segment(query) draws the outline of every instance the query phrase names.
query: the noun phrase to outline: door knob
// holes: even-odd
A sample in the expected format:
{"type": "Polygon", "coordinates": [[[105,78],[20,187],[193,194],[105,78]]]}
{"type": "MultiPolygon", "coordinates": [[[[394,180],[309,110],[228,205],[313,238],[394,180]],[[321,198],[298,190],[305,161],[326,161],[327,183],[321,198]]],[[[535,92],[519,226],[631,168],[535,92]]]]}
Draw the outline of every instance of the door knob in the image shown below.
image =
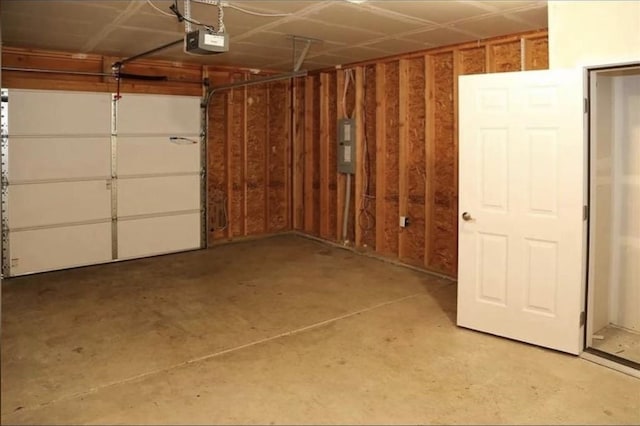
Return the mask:
{"type": "Polygon", "coordinates": [[[467,212],[463,212],[465,213],[462,213],[462,218],[464,221],[468,221],[472,220],[472,219],[471,215],[467,212]]]}

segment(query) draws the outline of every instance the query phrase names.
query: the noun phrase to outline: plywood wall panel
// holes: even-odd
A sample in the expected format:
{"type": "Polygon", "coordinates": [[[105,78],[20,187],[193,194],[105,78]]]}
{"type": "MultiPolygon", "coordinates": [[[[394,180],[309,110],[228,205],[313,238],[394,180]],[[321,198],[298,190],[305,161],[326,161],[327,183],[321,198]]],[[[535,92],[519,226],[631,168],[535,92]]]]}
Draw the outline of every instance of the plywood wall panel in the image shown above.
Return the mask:
{"type": "Polygon", "coordinates": [[[433,145],[434,167],[432,174],[433,199],[428,201],[432,203],[432,219],[429,238],[432,251],[429,255],[429,267],[450,274],[455,274],[457,261],[457,218],[456,214],[457,202],[457,192],[455,171],[457,159],[455,155],[454,130],[454,90],[453,53],[445,53],[433,56],[434,90],[434,110],[435,128],[433,145]]]}
{"type": "Polygon", "coordinates": [[[538,38],[526,40],[525,49],[525,70],[532,70],[549,69],[549,45],[548,40],[545,36],[544,38],[538,38]]]}
{"type": "MultiPolygon", "coordinates": [[[[356,242],[357,247],[374,247],[378,254],[393,258],[455,277],[457,264],[457,186],[458,160],[457,137],[457,79],[460,75],[517,70],[521,68],[520,41],[525,39],[525,62],[532,63],[530,58],[539,55],[538,64],[544,64],[546,32],[537,32],[439,48],[420,54],[415,53],[353,65],[361,72],[362,110],[357,122],[363,138],[358,140],[358,147],[369,149],[357,157],[365,165],[357,167],[358,195],[354,201],[360,235],[356,242]],[[407,229],[399,230],[399,214],[406,214],[412,222],[407,229]],[[400,80],[399,60],[403,61],[404,78],[400,80]],[[401,128],[400,119],[407,123],[401,128]]],[[[335,129],[329,117],[342,117],[342,112],[325,111],[323,125],[319,126],[320,112],[313,111],[313,143],[331,144],[330,151],[322,144],[323,158],[319,163],[320,146],[314,145],[313,168],[305,159],[305,174],[316,174],[311,186],[313,193],[305,196],[313,200],[313,211],[335,213],[335,199],[325,188],[331,188],[329,168],[335,168],[335,129]],[[320,184],[318,174],[320,169],[326,170],[327,182],[320,184]]],[[[333,88],[322,92],[316,84],[315,89],[306,92],[305,107],[312,105],[316,109],[336,105],[333,88]]],[[[322,72],[327,85],[345,70],[322,72]]],[[[324,238],[336,240],[332,229],[324,238]]],[[[347,104],[351,104],[351,94],[347,90],[347,104]]],[[[345,194],[341,189],[338,201],[345,194]]]]}
{"type": "Polygon", "coordinates": [[[385,65],[385,122],[385,158],[384,162],[385,168],[384,172],[385,186],[384,198],[383,200],[385,213],[383,231],[383,247],[380,248],[382,253],[389,256],[397,257],[398,253],[399,193],[399,70],[399,62],[393,62],[385,65]]]}
{"type": "Polygon", "coordinates": [[[288,168],[287,149],[289,142],[288,116],[289,110],[285,107],[289,101],[289,82],[277,82],[269,85],[269,115],[268,130],[269,134],[266,154],[268,158],[268,180],[267,184],[268,194],[267,204],[269,213],[268,218],[268,232],[276,232],[286,230],[288,213],[287,208],[287,182],[288,168]]]}
{"type": "Polygon", "coordinates": [[[499,72],[520,71],[522,67],[521,64],[521,43],[520,40],[502,44],[498,44],[490,46],[491,52],[492,65],[491,68],[492,72],[499,72]]]}
{"type": "Polygon", "coordinates": [[[247,235],[265,233],[266,213],[265,209],[266,199],[266,149],[268,133],[267,134],[268,111],[267,98],[268,94],[266,86],[252,86],[247,88],[246,161],[246,213],[247,235]]]}
{"type": "Polygon", "coordinates": [[[425,236],[425,197],[426,175],[425,144],[425,122],[426,116],[424,95],[425,91],[425,70],[424,57],[407,60],[408,84],[410,88],[407,94],[407,124],[406,153],[407,157],[405,160],[406,172],[407,193],[401,195],[406,196],[406,214],[409,218],[411,224],[402,231],[405,235],[403,239],[404,245],[402,252],[404,256],[402,260],[422,266],[424,262],[425,236]]]}
{"type": "Polygon", "coordinates": [[[460,50],[461,74],[480,74],[486,72],[486,50],[484,46],[476,48],[460,50]]]}
{"type": "Polygon", "coordinates": [[[230,144],[230,176],[232,192],[231,197],[231,208],[228,213],[229,219],[229,225],[231,229],[231,236],[241,236],[246,235],[245,223],[244,219],[246,215],[245,200],[246,195],[245,176],[245,138],[246,88],[235,89],[230,92],[231,100],[231,113],[232,117],[230,134],[231,138],[228,143],[230,144]]]}
{"type": "Polygon", "coordinates": [[[223,229],[226,221],[226,199],[229,195],[227,189],[227,142],[226,133],[227,111],[227,94],[223,93],[212,96],[209,111],[208,148],[208,157],[207,164],[209,220],[208,227],[209,241],[216,240],[224,237],[225,234],[223,229]]]}

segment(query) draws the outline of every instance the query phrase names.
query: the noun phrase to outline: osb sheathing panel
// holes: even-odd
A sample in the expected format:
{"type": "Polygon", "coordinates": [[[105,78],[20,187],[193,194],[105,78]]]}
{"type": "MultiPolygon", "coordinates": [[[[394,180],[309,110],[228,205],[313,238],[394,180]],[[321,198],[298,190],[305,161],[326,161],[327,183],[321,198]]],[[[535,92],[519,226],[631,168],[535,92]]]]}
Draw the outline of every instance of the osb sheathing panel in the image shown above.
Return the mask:
{"type": "Polygon", "coordinates": [[[228,198],[226,177],[227,169],[226,143],[227,93],[220,93],[213,96],[209,107],[208,128],[207,165],[208,175],[208,200],[209,218],[208,229],[210,241],[224,237],[224,230],[221,229],[226,221],[225,212],[225,208],[226,198],[228,198]]]}
{"type": "Polygon", "coordinates": [[[365,137],[364,144],[367,148],[363,154],[365,163],[363,168],[366,172],[363,181],[366,189],[363,193],[365,198],[364,200],[359,200],[358,213],[360,216],[360,222],[362,230],[362,240],[363,244],[371,248],[375,249],[376,234],[375,219],[376,208],[375,205],[376,201],[375,197],[376,191],[376,69],[374,65],[364,67],[364,117],[365,137]]]}
{"type": "Polygon", "coordinates": [[[320,178],[320,169],[321,165],[320,160],[320,143],[321,91],[320,77],[318,76],[313,78],[314,85],[313,92],[313,150],[313,200],[314,222],[313,227],[314,235],[319,236],[320,234],[321,211],[320,192],[321,183],[320,178]]]}
{"type": "Polygon", "coordinates": [[[386,65],[385,70],[386,78],[385,91],[386,109],[385,113],[386,121],[386,128],[385,137],[386,141],[385,164],[385,183],[386,191],[384,195],[384,200],[377,200],[384,202],[384,245],[381,249],[383,254],[396,257],[398,253],[399,191],[398,185],[399,181],[399,62],[394,62],[386,65]]]}
{"type": "Polygon", "coordinates": [[[530,70],[549,69],[549,53],[548,40],[546,37],[537,39],[527,40],[526,45],[526,69],[530,70]]]}
{"type": "Polygon", "coordinates": [[[265,232],[266,175],[266,155],[267,135],[268,112],[267,97],[268,93],[266,85],[247,87],[247,101],[246,170],[246,203],[247,209],[246,214],[247,234],[251,235],[265,232]]]}
{"type": "Polygon", "coordinates": [[[336,145],[337,123],[337,102],[336,104],[337,95],[336,91],[337,85],[337,78],[336,73],[329,74],[329,108],[328,123],[329,127],[328,131],[329,139],[328,159],[329,163],[329,179],[328,183],[329,197],[329,205],[327,206],[329,218],[328,236],[337,236],[337,171],[337,149],[336,145]]]}
{"type": "Polygon", "coordinates": [[[491,57],[492,57],[493,64],[492,68],[493,72],[498,72],[521,71],[521,44],[518,40],[514,42],[489,46],[492,51],[491,57]]]}
{"type": "Polygon", "coordinates": [[[461,68],[460,73],[463,74],[480,74],[486,72],[486,47],[478,47],[480,48],[467,49],[459,51],[460,57],[461,68]]]}
{"type": "Polygon", "coordinates": [[[455,172],[457,159],[455,155],[454,134],[454,94],[453,53],[445,53],[433,56],[434,99],[435,137],[433,148],[435,167],[431,174],[432,196],[432,222],[430,228],[430,246],[432,251],[429,255],[429,267],[446,273],[455,274],[457,259],[457,193],[455,172]]]}
{"type": "Polygon", "coordinates": [[[268,198],[267,202],[268,210],[268,232],[274,232],[286,230],[288,213],[287,208],[287,168],[288,164],[287,157],[287,148],[289,141],[289,133],[287,115],[289,111],[286,107],[288,102],[289,90],[288,81],[269,84],[269,115],[268,130],[269,134],[266,154],[268,158],[268,198]]]}
{"type": "Polygon", "coordinates": [[[245,210],[245,144],[245,88],[231,90],[231,129],[229,133],[231,138],[230,142],[230,175],[232,192],[231,197],[231,208],[228,213],[229,219],[229,224],[232,236],[240,236],[245,235],[245,228],[244,224],[245,210]]]}
{"type": "Polygon", "coordinates": [[[413,264],[424,266],[425,232],[425,204],[426,170],[425,147],[425,80],[424,57],[408,60],[409,89],[407,95],[408,106],[407,111],[408,136],[405,163],[407,167],[407,214],[411,224],[402,231],[406,234],[403,238],[404,244],[403,250],[404,256],[403,260],[413,264]]]}

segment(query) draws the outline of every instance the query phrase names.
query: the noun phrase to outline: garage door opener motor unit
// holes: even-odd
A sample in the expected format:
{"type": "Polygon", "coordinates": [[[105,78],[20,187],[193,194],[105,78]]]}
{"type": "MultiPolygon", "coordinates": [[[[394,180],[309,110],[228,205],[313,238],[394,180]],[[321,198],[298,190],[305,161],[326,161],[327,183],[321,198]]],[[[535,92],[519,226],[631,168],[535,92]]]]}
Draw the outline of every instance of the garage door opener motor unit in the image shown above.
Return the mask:
{"type": "Polygon", "coordinates": [[[227,33],[214,33],[206,29],[199,29],[185,34],[185,51],[197,54],[215,54],[227,52],[229,51],[229,38],[227,33]]]}

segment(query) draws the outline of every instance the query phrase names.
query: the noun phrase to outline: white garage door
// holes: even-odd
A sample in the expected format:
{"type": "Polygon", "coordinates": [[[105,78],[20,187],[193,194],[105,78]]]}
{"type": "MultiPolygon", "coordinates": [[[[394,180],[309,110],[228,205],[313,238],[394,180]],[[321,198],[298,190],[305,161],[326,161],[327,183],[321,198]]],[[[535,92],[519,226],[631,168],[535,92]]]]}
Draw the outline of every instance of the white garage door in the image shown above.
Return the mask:
{"type": "Polygon", "coordinates": [[[125,95],[117,104],[117,214],[118,218],[117,243],[118,258],[131,258],[162,253],[199,248],[201,243],[201,226],[200,99],[193,97],[147,95],[125,95]],[[174,141],[170,138],[181,138],[174,141]]]}
{"type": "Polygon", "coordinates": [[[148,95],[126,95],[117,102],[116,129],[112,129],[114,105],[111,94],[74,92],[11,90],[3,92],[3,99],[8,95],[9,103],[3,102],[3,138],[2,143],[3,273],[12,276],[197,248],[201,245],[200,115],[198,98],[148,95]],[[171,143],[171,136],[181,137],[181,144],[171,143]]]}

